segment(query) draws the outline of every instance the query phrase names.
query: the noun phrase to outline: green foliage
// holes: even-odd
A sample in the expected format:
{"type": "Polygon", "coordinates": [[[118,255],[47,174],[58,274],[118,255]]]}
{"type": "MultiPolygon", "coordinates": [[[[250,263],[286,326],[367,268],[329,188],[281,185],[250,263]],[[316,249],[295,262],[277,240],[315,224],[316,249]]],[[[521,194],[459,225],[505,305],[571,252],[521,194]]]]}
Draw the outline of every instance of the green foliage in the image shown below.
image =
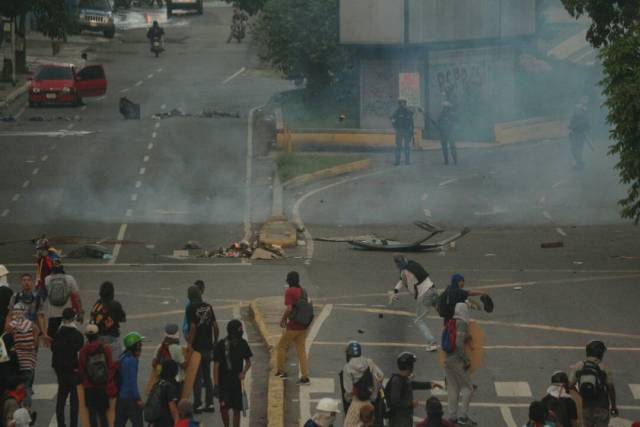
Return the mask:
{"type": "Polygon", "coordinates": [[[604,78],[602,83],[607,100],[605,104],[608,108],[608,121],[611,126],[610,135],[614,142],[608,153],[618,155],[620,159],[616,166],[620,173],[621,182],[629,186],[627,197],[619,202],[622,208],[621,216],[635,220],[636,225],[640,220],[640,37],[640,2],[636,0],[562,0],[568,11],[576,18],[586,13],[593,21],[586,38],[594,47],[599,48],[604,70],[604,78]]]}
{"type": "Polygon", "coordinates": [[[261,10],[262,10],[267,0],[224,0],[228,3],[232,3],[234,7],[236,7],[244,11],[250,15],[255,15],[261,10]]]}
{"type": "Polygon", "coordinates": [[[8,17],[15,17],[26,14],[33,6],[33,0],[2,0],[0,3],[0,15],[8,17]]]}
{"type": "Polygon", "coordinates": [[[298,78],[303,77],[307,79],[307,88],[310,93],[317,93],[331,83],[347,66],[348,50],[339,44],[338,31],[338,9],[337,0],[268,0],[254,27],[254,40],[258,45],[261,58],[282,72],[288,78],[298,78]]]}
{"type": "Polygon", "coordinates": [[[38,29],[46,36],[53,40],[58,39],[66,40],[67,28],[71,23],[72,20],[69,14],[65,0],[34,0],[34,13],[37,19],[38,29]]]}
{"type": "Polygon", "coordinates": [[[363,160],[362,156],[336,155],[302,154],[294,153],[280,152],[277,156],[276,163],[280,180],[283,183],[297,176],[314,172],[347,163],[363,160]]]}

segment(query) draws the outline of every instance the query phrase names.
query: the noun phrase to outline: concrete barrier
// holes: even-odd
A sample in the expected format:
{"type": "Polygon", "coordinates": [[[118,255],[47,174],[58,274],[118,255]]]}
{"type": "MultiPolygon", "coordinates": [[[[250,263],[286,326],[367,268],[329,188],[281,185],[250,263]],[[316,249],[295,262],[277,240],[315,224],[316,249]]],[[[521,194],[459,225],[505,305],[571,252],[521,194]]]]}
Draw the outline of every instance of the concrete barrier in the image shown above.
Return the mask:
{"type": "MultiPolygon", "coordinates": [[[[362,130],[356,129],[289,129],[285,124],[282,128],[278,129],[276,140],[278,147],[290,151],[294,151],[300,148],[307,147],[339,148],[343,147],[358,148],[391,148],[395,147],[395,133],[393,130],[379,129],[366,129],[362,130]]],[[[413,141],[420,141],[420,139],[417,131],[413,141]]]]}
{"type": "Polygon", "coordinates": [[[364,159],[358,161],[347,163],[324,169],[314,172],[294,177],[283,184],[286,189],[292,188],[307,184],[319,180],[338,176],[367,169],[370,167],[370,159],[364,159]]]}

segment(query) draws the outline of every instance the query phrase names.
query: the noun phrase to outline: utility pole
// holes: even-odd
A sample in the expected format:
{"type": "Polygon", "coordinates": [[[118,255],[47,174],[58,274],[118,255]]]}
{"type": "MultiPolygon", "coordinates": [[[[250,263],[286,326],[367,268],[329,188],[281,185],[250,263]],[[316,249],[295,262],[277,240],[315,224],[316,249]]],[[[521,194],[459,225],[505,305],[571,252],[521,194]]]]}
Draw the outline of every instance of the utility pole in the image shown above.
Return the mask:
{"type": "Polygon", "coordinates": [[[12,72],[12,82],[13,86],[16,86],[16,29],[16,17],[14,16],[11,21],[11,32],[12,54],[12,68],[11,66],[12,72]]]}

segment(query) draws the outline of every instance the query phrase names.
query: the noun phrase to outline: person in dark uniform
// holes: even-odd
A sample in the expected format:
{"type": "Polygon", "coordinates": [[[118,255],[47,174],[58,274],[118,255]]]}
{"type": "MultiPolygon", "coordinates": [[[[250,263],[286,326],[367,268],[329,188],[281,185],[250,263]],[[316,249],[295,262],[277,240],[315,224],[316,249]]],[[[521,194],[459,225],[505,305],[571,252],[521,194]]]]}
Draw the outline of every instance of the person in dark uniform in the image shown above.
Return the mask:
{"type": "Polygon", "coordinates": [[[569,124],[569,135],[571,152],[575,162],[575,169],[580,170],[584,168],[583,153],[584,145],[591,128],[587,114],[586,102],[580,102],[576,107],[569,124]]]}
{"type": "Polygon", "coordinates": [[[395,163],[396,166],[400,164],[401,156],[403,149],[405,153],[405,164],[410,165],[410,160],[411,142],[413,138],[414,129],[413,112],[407,108],[407,101],[404,99],[399,99],[399,105],[391,118],[392,124],[396,132],[395,163]]]}
{"type": "Polygon", "coordinates": [[[455,114],[452,105],[448,100],[442,103],[443,108],[438,120],[438,129],[439,127],[441,146],[445,165],[449,165],[449,149],[451,154],[454,164],[457,165],[457,151],[454,138],[455,114]]]}

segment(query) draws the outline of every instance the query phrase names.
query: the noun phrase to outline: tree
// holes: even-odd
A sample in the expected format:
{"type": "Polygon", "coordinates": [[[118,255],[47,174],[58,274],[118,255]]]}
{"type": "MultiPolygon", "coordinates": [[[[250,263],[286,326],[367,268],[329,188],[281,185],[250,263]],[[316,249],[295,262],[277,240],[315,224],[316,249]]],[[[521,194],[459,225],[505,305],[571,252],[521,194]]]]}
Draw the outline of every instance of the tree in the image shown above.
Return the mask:
{"type": "Polygon", "coordinates": [[[268,0],[254,27],[254,40],[258,45],[261,58],[284,73],[287,78],[298,78],[303,77],[307,79],[307,89],[309,93],[316,93],[331,83],[345,68],[348,63],[347,48],[339,45],[338,28],[338,9],[337,0],[268,0]]]}
{"type": "MultiPolygon", "coordinates": [[[[67,36],[67,29],[71,22],[71,18],[65,0],[34,0],[34,11],[37,21],[38,28],[45,36],[49,37],[52,41],[57,40],[62,40],[66,42],[67,36]]],[[[57,53],[54,46],[54,55],[57,53]]]]}
{"type": "Polygon", "coordinates": [[[232,3],[236,7],[246,12],[250,15],[255,15],[261,10],[262,10],[267,0],[224,0],[228,3],[232,3]]]}
{"type": "Polygon", "coordinates": [[[15,25],[17,22],[16,31],[16,71],[21,72],[27,72],[26,61],[26,15],[33,7],[33,0],[2,0],[0,3],[0,16],[5,16],[13,19],[15,25]]]}
{"type": "Polygon", "coordinates": [[[571,15],[577,18],[587,14],[593,21],[587,33],[587,39],[594,47],[599,49],[604,71],[604,77],[601,83],[607,98],[605,104],[608,108],[607,121],[611,125],[610,136],[614,142],[609,151],[609,155],[619,155],[619,160],[616,167],[620,173],[621,182],[629,186],[626,198],[619,201],[622,210],[621,215],[625,218],[633,219],[636,225],[640,220],[640,101],[640,26],[640,2],[636,0],[562,0],[565,7],[571,15]]]}

